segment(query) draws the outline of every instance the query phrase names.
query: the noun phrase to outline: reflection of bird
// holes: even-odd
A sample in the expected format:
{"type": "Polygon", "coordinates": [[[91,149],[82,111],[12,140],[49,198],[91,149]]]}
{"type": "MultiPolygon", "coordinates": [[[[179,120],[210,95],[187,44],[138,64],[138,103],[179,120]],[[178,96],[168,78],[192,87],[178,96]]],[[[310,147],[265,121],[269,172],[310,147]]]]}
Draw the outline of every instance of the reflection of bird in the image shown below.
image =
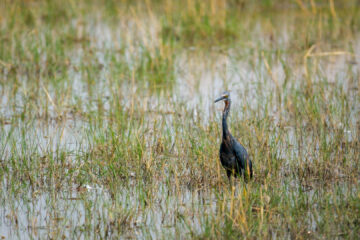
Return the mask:
{"type": "Polygon", "coordinates": [[[230,134],[227,123],[227,119],[230,109],[231,104],[230,93],[228,92],[224,92],[221,97],[215,100],[215,103],[219,101],[224,100],[225,104],[224,111],[223,109],[222,126],[223,131],[222,138],[222,142],[220,148],[220,159],[222,166],[225,168],[229,181],[232,174],[233,176],[238,177],[236,176],[244,174],[245,178],[252,178],[253,173],[252,168],[252,163],[245,148],[230,134]]]}

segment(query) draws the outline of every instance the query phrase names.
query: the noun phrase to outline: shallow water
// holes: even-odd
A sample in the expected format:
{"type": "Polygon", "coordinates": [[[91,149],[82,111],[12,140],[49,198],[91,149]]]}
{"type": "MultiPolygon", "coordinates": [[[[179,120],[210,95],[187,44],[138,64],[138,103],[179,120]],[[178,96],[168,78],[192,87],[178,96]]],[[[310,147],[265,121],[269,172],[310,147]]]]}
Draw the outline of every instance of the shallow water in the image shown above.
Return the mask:
{"type": "MultiPolygon", "coordinates": [[[[85,164],[88,159],[79,157],[87,154],[94,143],[88,133],[93,131],[90,118],[82,115],[98,109],[101,101],[104,115],[108,114],[113,106],[110,100],[114,91],[120,91],[123,99],[117,99],[126,112],[131,112],[133,104],[142,110],[144,121],[142,127],[150,132],[143,137],[149,142],[157,133],[150,129],[157,122],[164,121],[166,126],[172,126],[179,115],[188,114],[195,120],[200,119],[205,127],[214,119],[220,123],[222,104],[213,104],[214,99],[225,90],[230,90],[233,101],[230,123],[233,127],[233,134],[241,139],[244,133],[235,131],[239,128],[233,120],[254,121],[254,112],[260,118],[265,111],[273,119],[268,130],[274,133],[270,143],[274,143],[279,139],[278,149],[273,152],[277,160],[284,159],[281,174],[288,174],[294,166],[301,165],[305,157],[310,163],[318,158],[321,147],[318,140],[314,145],[314,133],[299,138],[296,124],[284,126],[280,131],[278,127],[290,118],[285,110],[286,100],[277,105],[276,93],[281,89],[284,97],[291,91],[286,86],[286,72],[275,51],[262,56],[254,56],[242,48],[219,49],[215,47],[208,53],[199,52],[194,46],[183,50],[175,59],[175,82],[172,88],[162,88],[158,91],[152,91],[144,85],[125,78],[116,80],[121,82],[118,88],[111,84],[113,80],[111,51],[119,51],[122,42],[132,42],[134,36],[149,40],[144,45],[157,45],[156,32],[159,28],[157,20],[149,20],[149,24],[156,24],[147,30],[145,25],[132,35],[122,33],[138,23],[130,21],[117,27],[97,22],[84,27],[77,20],[72,23],[78,29],[79,39],[84,34],[90,37],[89,44],[94,49],[92,62],[88,63],[87,54],[80,45],[67,55],[70,63],[66,73],[71,96],[59,105],[53,104],[57,91],[56,85],[43,86],[41,92],[47,100],[47,104],[32,108],[32,121],[21,120],[21,115],[26,107],[28,94],[26,75],[18,74],[21,81],[15,94],[10,94],[14,86],[0,85],[0,108],[1,124],[0,159],[3,164],[17,158],[26,158],[30,162],[33,158],[60,159],[61,151],[66,152],[66,160],[70,165],[85,164]],[[100,66],[93,74],[94,83],[89,85],[87,73],[81,70],[83,64],[92,64],[100,66]],[[183,106],[184,113],[177,112],[177,104],[183,106]],[[263,105],[268,99],[272,100],[266,110],[263,105]],[[267,68],[265,60],[271,63],[271,74],[267,68]],[[73,110],[73,104],[80,109],[73,110]]],[[[58,237],[85,239],[89,238],[119,236],[126,238],[160,238],[170,236],[191,237],[203,234],[206,221],[212,221],[219,216],[220,208],[230,208],[229,190],[218,188],[175,186],[162,180],[148,184],[131,176],[129,181],[120,181],[115,196],[102,183],[54,187],[51,179],[46,179],[44,184],[33,189],[21,188],[18,192],[11,189],[11,169],[2,175],[2,188],[0,212],[0,237],[20,239],[58,237]],[[145,191],[152,195],[149,203],[145,191]],[[114,221],[124,221],[115,225],[114,221]]],[[[338,122],[336,126],[345,133],[346,145],[359,140],[359,123],[360,107],[357,103],[359,96],[359,80],[350,80],[348,76],[358,76],[360,57],[360,41],[354,41],[355,56],[343,55],[308,59],[319,62],[318,66],[320,73],[313,81],[314,86],[325,79],[327,85],[335,87],[343,86],[351,104],[347,123],[338,122]]],[[[297,198],[320,199],[328,192],[340,191],[337,196],[346,198],[355,197],[359,190],[356,183],[341,182],[330,186],[294,179],[279,186],[283,194],[290,194],[293,207],[297,198]]],[[[304,77],[304,65],[294,61],[292,52],[281,56],[292,70],[291,80],[294,88],[301,88],[304,77]]],[[[319,213],[321,206],[310,206],[307,211],[308,232],[316,232],[323,217],[319,213]]],[[[124,58],[132,65],[136,54],[140,55],[141,47],[131,43],[119,58],[124,58]]],[[[285,26],[274,44],[286,47],[290,39],[285,26]]],[[[237,185],[235,196],[241,195],[245,185],[241,181],[237,185]]],[[[268,35],[259,23],[254,31],[261,36],[268,35]]],[[[172,136],[171,141],[175,142],[175,128],[168,127],[172,136]]],[[[105,116],[101,126],[106,129],[109,125],[105,116]]],[[[330,140],[335,136],[332,132],[323,139],[330,140]]],[[[273,231],[272,238],[284,237],[273,231]]],[[[267,45],[265,36],[258,44],[267,45]]],[[[264,164],[261,159],[254,159],[258,165],[264,164]]],[[[172,173],[165,169],[163,173],[169,177],[172,173]]],[[[2,75],[6,81],[8,74],[5,70],[2,75]]],[[[253,46],[257,55],[263,52],[253,46]]],[[[258,152],[257,146],[252,146],[254,153],[258,152]]],[[[299,125],[305,129],[306,122],[299,125]]],[[[45,62],[47,58],[45,51],[43,58],[45,62]]],[[[174,152],[184,151],[175,148],[174,152]]],[[[324,98],[331,98],[324,93],[324,98]]],[[[290,237],[290,232],[284,235],[290,237]]]]}
{"type": "MultiPolygon", "coordinates": [[[[207,189],[192,189],[183,188],[179,191],[173,191],[165,185],[159,185],[153,194],[155,195],[151,203],[145,203],[142,198],[142,191],[135,181],[126,186],[119,186],[117,195],[111,197],[107,190],[100,186],[91,186],[87,185],[80,189],[76,186],[70,187],[61,192],[51,189],[45,193],[29,191],[20,199],[4,194],[1,200],[2,204],[0,211],[1,224],[0,228],[1,236],[6,238],[45,238],[49,236],[71,238],[86,238],[119,236],[141,238],[176,235],[178,230],[182,228],[180,236],[189,236],[191,228],[191,234],[201,234],[204,230],[204,222],[216,216],[218,211],[223,207],[222,196],[218,196],[217,190],[207,189]],[[122,229],[113,228],[113,221],[124,221],[122,229]],[[145,209],[142,204],[148,205],[145,209]]],[[[295,183],[284,183],[283,188],[294,194],[292,198],[295,205],[298,198],[305,196],[310,199],[320,199],[331,192],[336,191],[341,191],[339,198],[332,201],[345,201],[341,197],[349,194],[355,196],[358,191],[356,183],[350,185],[346,184],[336,184],[332,186],[315,185],[309,186],[301,186],[295,183]]],[[[317,223],[322,221],[322,216],[318,214],[318,210],[321,206],[314,205],[309,208],[308,217],[309,227],[308,232],[317,232],[317,223]]],[[[240,183],[237,183],[235,198],[241,193],[240,183]]],[[[231,199],[227,199],[227,208],[231,199]]],[[[3,186],[8,185],[4,181],[3,186]]]]}

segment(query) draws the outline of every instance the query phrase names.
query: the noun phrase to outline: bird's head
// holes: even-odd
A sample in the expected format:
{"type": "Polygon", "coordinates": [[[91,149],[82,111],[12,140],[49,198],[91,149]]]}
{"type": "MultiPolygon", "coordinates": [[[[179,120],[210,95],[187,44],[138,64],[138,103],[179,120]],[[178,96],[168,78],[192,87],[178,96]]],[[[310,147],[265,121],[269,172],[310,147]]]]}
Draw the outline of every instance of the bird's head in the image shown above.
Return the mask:
{"type": "Polygon", "coordinates": [[[228,102],[230,99],[230,92],[226,91],[224,92],[223,92],[221,96],[215,100],[215,103],[220,101],[225,100],[225,102],[228,102]]]}

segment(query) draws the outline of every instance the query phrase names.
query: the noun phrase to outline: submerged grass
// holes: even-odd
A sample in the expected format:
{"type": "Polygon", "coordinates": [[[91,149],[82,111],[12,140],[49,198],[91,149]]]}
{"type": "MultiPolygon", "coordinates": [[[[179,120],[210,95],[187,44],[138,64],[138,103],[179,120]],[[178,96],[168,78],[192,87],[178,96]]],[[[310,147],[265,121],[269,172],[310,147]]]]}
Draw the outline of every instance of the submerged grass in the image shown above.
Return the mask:
{"type": "Polygon", "coordinates": [[[130,1],[68,1],[64,3],[53,1],[5,1],[0,7],[0,165],[1,188],[0,235],[6,238],[108,238],[112,237],[147,238],[359,238],[360,193],[359,110],[359,7],[355,1],[340,2],[328,1],[298,1],[284,5],[279,1],[161,1],[137,3],[130,1]],[[212,103],[215,96],[226,89],[232,90],[233,103],[230,120],[231,131],[248,150],[254,163],[255,179],[246,184],[240,179],[232,186],[228,183],[218,158],[221,130],[220,108],[212,103]]]}

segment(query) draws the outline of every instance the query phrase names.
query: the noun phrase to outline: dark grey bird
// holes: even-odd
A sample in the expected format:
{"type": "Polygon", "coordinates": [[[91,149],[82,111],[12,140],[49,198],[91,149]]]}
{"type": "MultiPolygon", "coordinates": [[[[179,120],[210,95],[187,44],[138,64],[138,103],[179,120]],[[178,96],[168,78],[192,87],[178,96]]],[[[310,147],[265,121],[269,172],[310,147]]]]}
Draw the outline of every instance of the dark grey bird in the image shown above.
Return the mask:
{"type": "Polygon", "coordinates": [[[222,122],[222,142],[220,148],[220,160],[223,167],[225,168],[229,181],[232,175],[235,177],[240,176],[244,176],[246,181],[249,177],[252,178],[253,174],[252,167],[252,163],[245,148],[233,137],[229,131],[227,122],[227,118],[230,110],[231,104],[230,93],[226,91],[222,95],[222,96],[215,100],[215,103],[224,100],[225,106],[223,111],[222,122]]]}

